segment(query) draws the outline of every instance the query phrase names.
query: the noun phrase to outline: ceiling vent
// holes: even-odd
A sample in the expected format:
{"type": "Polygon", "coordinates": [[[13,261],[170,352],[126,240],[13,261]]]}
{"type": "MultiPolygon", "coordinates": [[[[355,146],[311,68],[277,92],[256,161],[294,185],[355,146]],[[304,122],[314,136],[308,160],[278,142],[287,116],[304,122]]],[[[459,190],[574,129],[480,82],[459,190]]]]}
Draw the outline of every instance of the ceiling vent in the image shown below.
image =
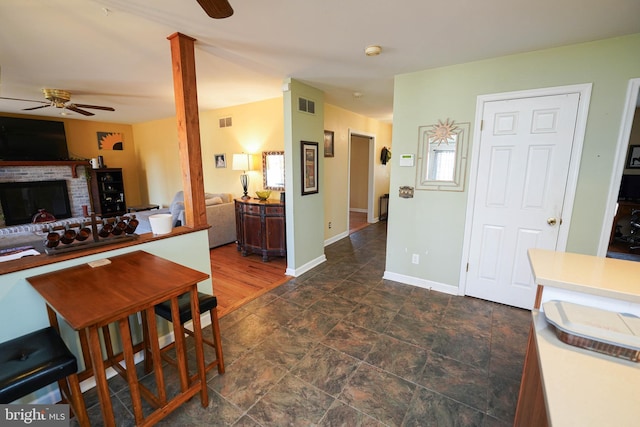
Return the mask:
{"type": "Polygon", "coordinates": [[[219,121],[219,127],[222,128],[231,127],[232,125],[232,118],[230,117],[226,117],[224,118],[220,118],[219,121]]]}
{"type": "Polygon", "coordinates": [[[299,111],[306,112],[311,114],[315,114],[315,102],[311,100],[300,97],[299,98],[299,111]]]}

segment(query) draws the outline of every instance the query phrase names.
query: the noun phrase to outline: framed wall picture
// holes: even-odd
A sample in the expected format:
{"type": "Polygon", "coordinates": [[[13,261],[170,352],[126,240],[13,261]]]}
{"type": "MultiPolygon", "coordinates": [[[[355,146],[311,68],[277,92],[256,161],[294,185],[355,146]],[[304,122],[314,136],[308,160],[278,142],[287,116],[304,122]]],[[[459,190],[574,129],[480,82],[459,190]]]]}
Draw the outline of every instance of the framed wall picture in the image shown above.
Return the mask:
{"type": "Polygon", "coordinates": [[[627,161],[626,168],[633,169],[640,169],[640,145],[631,145],[629,147],[627,161]]]}
{"type": "Polygon", "coordinates": [[[318,148],[319,144],[316,142],[301,141],[302,188],[302,195],[314,194],[319,192],[319,181],[318,172],[319,168],[318,161],[318,148]]]}
{"type": "Polygon", "coordinates": [[[214,159],[215,167],[218,168],[226,168],[226,154],[214,154],[214,159]]]}
{"type": "Polygon", "coordinates": [[[325,130],[324,133],[324,157],[334,157],[334,132],[332,131],[325,130]]]}
{"type": "Polygon", "coordinates": [[[121,133],[113,132],[97,132],[98,150],[110,150],[123,151],[123,136],[121,133]]]}

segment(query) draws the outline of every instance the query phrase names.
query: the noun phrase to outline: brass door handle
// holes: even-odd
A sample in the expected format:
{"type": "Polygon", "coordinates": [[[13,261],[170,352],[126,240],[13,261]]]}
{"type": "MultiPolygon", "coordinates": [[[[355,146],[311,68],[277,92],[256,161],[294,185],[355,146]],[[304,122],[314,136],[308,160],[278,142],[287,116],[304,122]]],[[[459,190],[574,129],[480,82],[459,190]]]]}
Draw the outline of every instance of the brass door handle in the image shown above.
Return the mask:
{"type": "Polygon", "coordinates": [[[557,221],[558,220],[554,217],[550,217],[547,219],[547,223],[551,226],[552,226],[556,225],[557,221]]]}

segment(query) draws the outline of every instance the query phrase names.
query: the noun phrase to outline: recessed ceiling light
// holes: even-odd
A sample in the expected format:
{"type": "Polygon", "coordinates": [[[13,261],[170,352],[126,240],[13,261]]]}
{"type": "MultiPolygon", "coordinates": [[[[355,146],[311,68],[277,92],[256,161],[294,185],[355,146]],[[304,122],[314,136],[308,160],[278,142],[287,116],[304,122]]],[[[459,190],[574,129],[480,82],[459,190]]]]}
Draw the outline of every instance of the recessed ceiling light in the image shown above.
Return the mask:
{"type": "Polygon", "coordinates": [[[376,45],[370,45],[365,48],[365,54],[368,56],[376,56],[380,54],[382,50],[382,49],[380,46],[376,45]]]}
{"type": "Polygon", "coordinates": [[[364,95],[360,92],[354,92],[353,95],[354,98],[360,98],[364,95]]]}

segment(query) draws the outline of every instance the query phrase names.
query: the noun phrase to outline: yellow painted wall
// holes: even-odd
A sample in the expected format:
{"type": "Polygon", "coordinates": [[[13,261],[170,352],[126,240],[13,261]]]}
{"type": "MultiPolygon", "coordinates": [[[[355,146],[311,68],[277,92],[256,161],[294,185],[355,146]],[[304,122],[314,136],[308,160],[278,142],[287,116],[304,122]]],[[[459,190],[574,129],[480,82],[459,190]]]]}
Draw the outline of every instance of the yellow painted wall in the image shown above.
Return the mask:
{"type": "MultiPolygon", "coordinates": [[[[273,99],[205,112],[200,115],[201,142],[203,161],[203,171],[205,190],[209,192],[230,192],[237,196],[242,196],[242,188],[239,179],[241,172],[232,170],[232,158],[234,153],[247,153],[252,154],[252,171],[248,171],[249,179],[249,195],[255,198],[255,191],[263,189],[262,160],[262,151],[284,150],[284,132],[283,101],[280,97],[273,99]],[[216,168],[214,162],[214,154],[226,154],[227,168],[216,168]],[[232,121],[232,127],[220,128],[218,123],[220,118],[231,117],[232,121]]],[[[279,192],[272,191],[271,198],[279,198],[279,192]]]]}
{"type": "MultiPolygon", "coordinates": [[[[245,152],[253,155],[253,170],[249,172],[249,191],[251,195],[262,188],[262,151],[283,150],[284,145],[283,114],[282,97],[268,100],[199,113],[204,186],[205,191],[213,193],[223,192],[231,193],[236,197],[242,196],[242,188],[239,179],[241,172],[232,170],[232,154],[245,152]],[[226,168],[215,168],[214,159],[215,154],[226,154],[226,168]],[[232,117],[232,127],[219,128],[219,118],[232,117]]],[[[141,186],[144,194],[148,194],[148,200],[143,201],[168,206],[176,192],[182,189],[182,172],[180,166],[177,138],[177,129],[175,117],[133,125],[137,149],[138,167],[141,172],[141,186]]],[[[277,198],[279,193],[272,192],[271,198],[277,198]]]]}
{"type": "Polygon", "coordinates": [[[147,198],[142,203],[154,203],[168,208],[176,192],[182,189],[182,174],[178,146],[177,126],[175,117],[165,119],[152,121],[133,125],[133,131],[136,142],[136,156],[137,166],[140,173],[140,183],[141,191],[147,198]]]}
{"type": "MultiPolygon", "coordinates": [[[[392,123],[384,123],[329,104],[325,104],[325,129],[334,131],[334,157],[324,158],[326,174],[323,179],[323,186],[327,189],[324,193],[325,227],[325,241],[347,232],[347,224],[349,204],[347,191],[348,173],[348,149],[349,129],[354,133],[375,136],[376,142],[374,161],[374,183],[375,189],[374,200],[377,201],[382,194],[389,193],[390,165],[382,165],[379,160],[379,154],[383,147],[390,148],[392,143],[392,123]],[[328,222],[332,222],[332,229],[328,228],[328,222]]],[[[378,217],[378,203],[374,202],[374,217],[378,217]]]]}

